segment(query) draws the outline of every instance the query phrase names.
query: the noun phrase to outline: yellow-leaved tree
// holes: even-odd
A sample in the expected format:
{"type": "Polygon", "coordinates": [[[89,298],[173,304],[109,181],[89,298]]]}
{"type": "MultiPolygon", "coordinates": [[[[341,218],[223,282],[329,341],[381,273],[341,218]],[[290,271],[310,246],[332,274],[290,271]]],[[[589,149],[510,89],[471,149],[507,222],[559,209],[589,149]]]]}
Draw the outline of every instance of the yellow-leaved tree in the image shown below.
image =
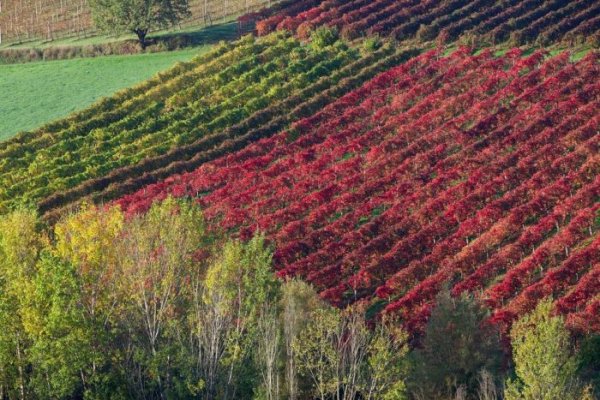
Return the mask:
{"type": "Polygon", "coordinates": [[[576,360],[572,351],[569,333],[564,324],[564,317],[552,315],[553,306],[551,299],[545,299],[530,313],[522,317],[513,325],[510,334],[515,366],[516,379],[509,379],[506,385],[505,396],[506,400],[573,400],[582,397],[581,390],[578,386],[576,371],[576,360]]]}
{"type": "Polygon", "coordinates": [[[116,295],[118,281],[115,276],[116,272],[118,254],[116,250],[122,235],[124,224],[124,217],[119,208],[100,209],[93,206],[83,205],[79,211],[66,217],[55,226],[56,248],[56,255],[62,259],[76,266],[77,272],[82,282],[82,300],[89,317],[95,320],[98,316],[98,312],[102,313],[103,323],[107,324],[118,303],[116,295]]]}
{"type": "Polygon", "coordinates": [[[31,278],[35,276],[37,259],[45,241],[42,235],[35,212],[25,209],[19,209],[7,215],[0,217],[0,392],[6,397],[24,399],[28,396],[27,388],[29,377],[27,370],[28,361],[26,355],[26,351],[30,344],[27,334],[27,324],[30,328],[39,325],[39,321],[33,318],[27,300],[27,295],[32,289],[31,278]]]}
{"type": "Polygon", "coordinates": [[[133,216],[126,224],[117,251],[120,283],[119,290],[126,308],[126,316],[131,329],[129,334],[131,363],[131,377],[137,380],[132,385],[145,385],[147,390],[159,393],[162,398],[175,378],[169,368],[173,365],[181,347],[176,343],[186,335],[184,329],[192,281],[198,268],[194,260],[194,255],[199,249],[205,238],[204,223],[199,209],[194,203],[168,198],[164,201],[154,204],[146,214],[133,216]]]}

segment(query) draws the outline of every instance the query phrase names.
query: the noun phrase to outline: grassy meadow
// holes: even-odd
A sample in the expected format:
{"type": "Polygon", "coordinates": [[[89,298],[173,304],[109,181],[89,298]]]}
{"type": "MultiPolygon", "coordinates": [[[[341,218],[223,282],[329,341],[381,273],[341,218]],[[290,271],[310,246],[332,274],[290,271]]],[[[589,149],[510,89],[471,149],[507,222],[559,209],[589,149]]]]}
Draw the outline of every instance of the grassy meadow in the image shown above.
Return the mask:
{"type": "Polygon", "coordinates": [[[175,62],[188,60],[200,53],[208,50],[208,46],[179,51],[133,55],[90,58],[8,65],[0,65],[0,140],[6,139],[21,131],[33,129],[46,122],[65,116],[74,111],[86,107],[95,101],[120,89],[131,86],[150,77],[156,73],[172,66],[175,62]]]}

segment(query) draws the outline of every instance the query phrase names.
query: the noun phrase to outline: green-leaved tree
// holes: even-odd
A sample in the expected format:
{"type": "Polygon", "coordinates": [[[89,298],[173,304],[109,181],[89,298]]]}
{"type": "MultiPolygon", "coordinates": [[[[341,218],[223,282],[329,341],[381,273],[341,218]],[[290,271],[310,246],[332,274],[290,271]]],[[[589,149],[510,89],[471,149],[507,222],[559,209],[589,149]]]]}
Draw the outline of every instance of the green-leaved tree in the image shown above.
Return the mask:
{"type": "Polygon", "coordinates": [[[466,295],[455,299],[446,288],[436,298],[436,305],[427,324],[426,331],[420,347],[414,353],[414,369],[410,382],[412,391],[426,399],[447,398],[455,396],[456,392],[465,392],[469,396],[474,396],[478,389],[481,371],[486,370],[493,374],[499,370],[502,356],[499,333],[492,325],[486,322],[490,312],[474,298],[466,295]]]}
{"type": "Polygon", "coordinates": [[[97,27],[103,31],[117,34],[126,33],[132,33],[136,34],[139,40],[141,47],[145,48],[147,44],[146,37],[149,32],[154,29],[160,29],[175,25],[182,19],[190,15],[188,0],[90,0],[90,4],[92,11],[94,21],[97,27]]]}
{"type": "Polygon", "coordinates": [[[552,302],[547,299],[540,302],[534,311],[524,316],[513,325],[510,333],[515,367],[516,379],[512,379],[507,382],[505,393],[506,400],[566,400],[579,398],[582,392],[577,389],[576,373],[577,365],[571,349],[569,333],[565,327],[563,317],[552,315],[552,302]]]}
{"type": "Polygon", "coordinates": [[[27,321],[30,309],[25,299],[32,289],[31,279],[35,276],[37,260],[43,241],[35,212],[24,209],[19,209],[8,215],[0,216],[0,398],[17,398],[23,400],[30,395],[28,385],[30,376],[27,352],[31,342],[27,336],[27,321]]]}

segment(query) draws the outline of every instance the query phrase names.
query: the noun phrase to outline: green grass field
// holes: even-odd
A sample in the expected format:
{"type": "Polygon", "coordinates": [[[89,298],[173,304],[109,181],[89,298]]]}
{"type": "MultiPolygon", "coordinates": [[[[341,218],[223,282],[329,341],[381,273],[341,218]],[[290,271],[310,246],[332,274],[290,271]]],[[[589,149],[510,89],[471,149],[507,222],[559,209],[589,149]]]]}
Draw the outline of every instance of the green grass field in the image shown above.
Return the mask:
{"type": "Polygon", "coordinates": [[[146,79],[158,72],[167,69],[176,62],[188,60],[200,53],[208,50],[210,45],[181,51],[123,56],[114,56],[21,64],[0,66],[0,141],[8,138],[20,131],[33,129],[47,122],[65,116],[74,111],[85,107],[102,97],[109,95],[122,88],[130,86],[146,79]]]}

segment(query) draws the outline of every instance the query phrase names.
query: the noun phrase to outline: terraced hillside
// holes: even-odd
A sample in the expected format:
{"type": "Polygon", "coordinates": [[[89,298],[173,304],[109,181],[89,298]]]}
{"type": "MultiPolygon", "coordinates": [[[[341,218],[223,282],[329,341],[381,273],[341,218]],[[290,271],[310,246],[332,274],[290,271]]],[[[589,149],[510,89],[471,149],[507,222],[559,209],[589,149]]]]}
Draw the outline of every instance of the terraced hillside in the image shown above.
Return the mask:
{"type": "Polygon", "coordinates": [[[429,0],[425,1],[409,0],[355,0],[347,2],[329,0],[305,11],[297,12],[298,6],[274,15],[258,23],[257,28],[260,35],[278,29],[292,30],[303,36],[319,25],[336,26],[347,38],[355,38],[362,35],[373,35],[392,36],[399,40],[416,39],[420,41],[437,40],[443,42],[453,41],[460,36],[463,40],[484,44],[497,44],[509,40],[514,45],[533,43],[547,45],[558,40],[577,42],[599,43],[600,26],[600,3],[592,0],[567,1],[563,0],[510,0],[506,1],[482,0],[471,1],[463,0],[429,0]]]}
{"type": "Polygon", "coordinates": [[[216,147],[235,149],[252,138],[266,135],[274,129],[279,129],[296,115],[308,114],[319,108],[328,97],[338,96],[390,65],[402,58],[388,46],[369,57],[360,58],[358,51],[339,41],[323,47],[301,45],[300,41],[285,34],[276,34],[260,40],[247,37],[235,43],[223,45],[189,63],[183,63],[162,75],[139,86],[123,92],[69,118],[46,126],[34,132],[21,134],[14,139],[0,144],[0,207],[4,209],[23,201],[36,201],[58,193],[61,199],[71,199],[89,193],[88,189],[73,193],[65,191],[86,181],[96,190],[110,183],[118,183],[168,165],[173,161],[184,162],[199,156],[201,149],[212,150],[216,147]],[[293,108],[300,108],[296,113],[288,114],[293,108]],[[264,129],[263,133],[252,133],[260,128],[264,129]],[[103,181],[90,181],[105,176],[103,181]]]}
{"type": "Polygon", "coordinates": [[[559,311],[568,314],[571,327],[587,330],[600,330],[600,151],[600,66],[595,52],[573,63],[568,52],[549,58],[541,50],[526,56],[517,48],[498,58],[489,50],[476,55],[464,47],[446,57],[432,50],[380,75],[289,129],[204,165],[193,172],[175,176],[117,201],[129,213],[143,212],[155,201],[169,196],[194,196],[203,208],[208,224],[246,239],[258,230],[266,233],[276,248],[275,262],[280,276],[299,275],[314,284],[328,301],[341,305],[361,299],[388,313],[399,314],[414,333],[421,330],[438,291],[448,283],[454,293],[477,292],[494,311],[493,319],[505,326],[515,317],[532,309],[540,298],[553,294],[559,311]]]}

